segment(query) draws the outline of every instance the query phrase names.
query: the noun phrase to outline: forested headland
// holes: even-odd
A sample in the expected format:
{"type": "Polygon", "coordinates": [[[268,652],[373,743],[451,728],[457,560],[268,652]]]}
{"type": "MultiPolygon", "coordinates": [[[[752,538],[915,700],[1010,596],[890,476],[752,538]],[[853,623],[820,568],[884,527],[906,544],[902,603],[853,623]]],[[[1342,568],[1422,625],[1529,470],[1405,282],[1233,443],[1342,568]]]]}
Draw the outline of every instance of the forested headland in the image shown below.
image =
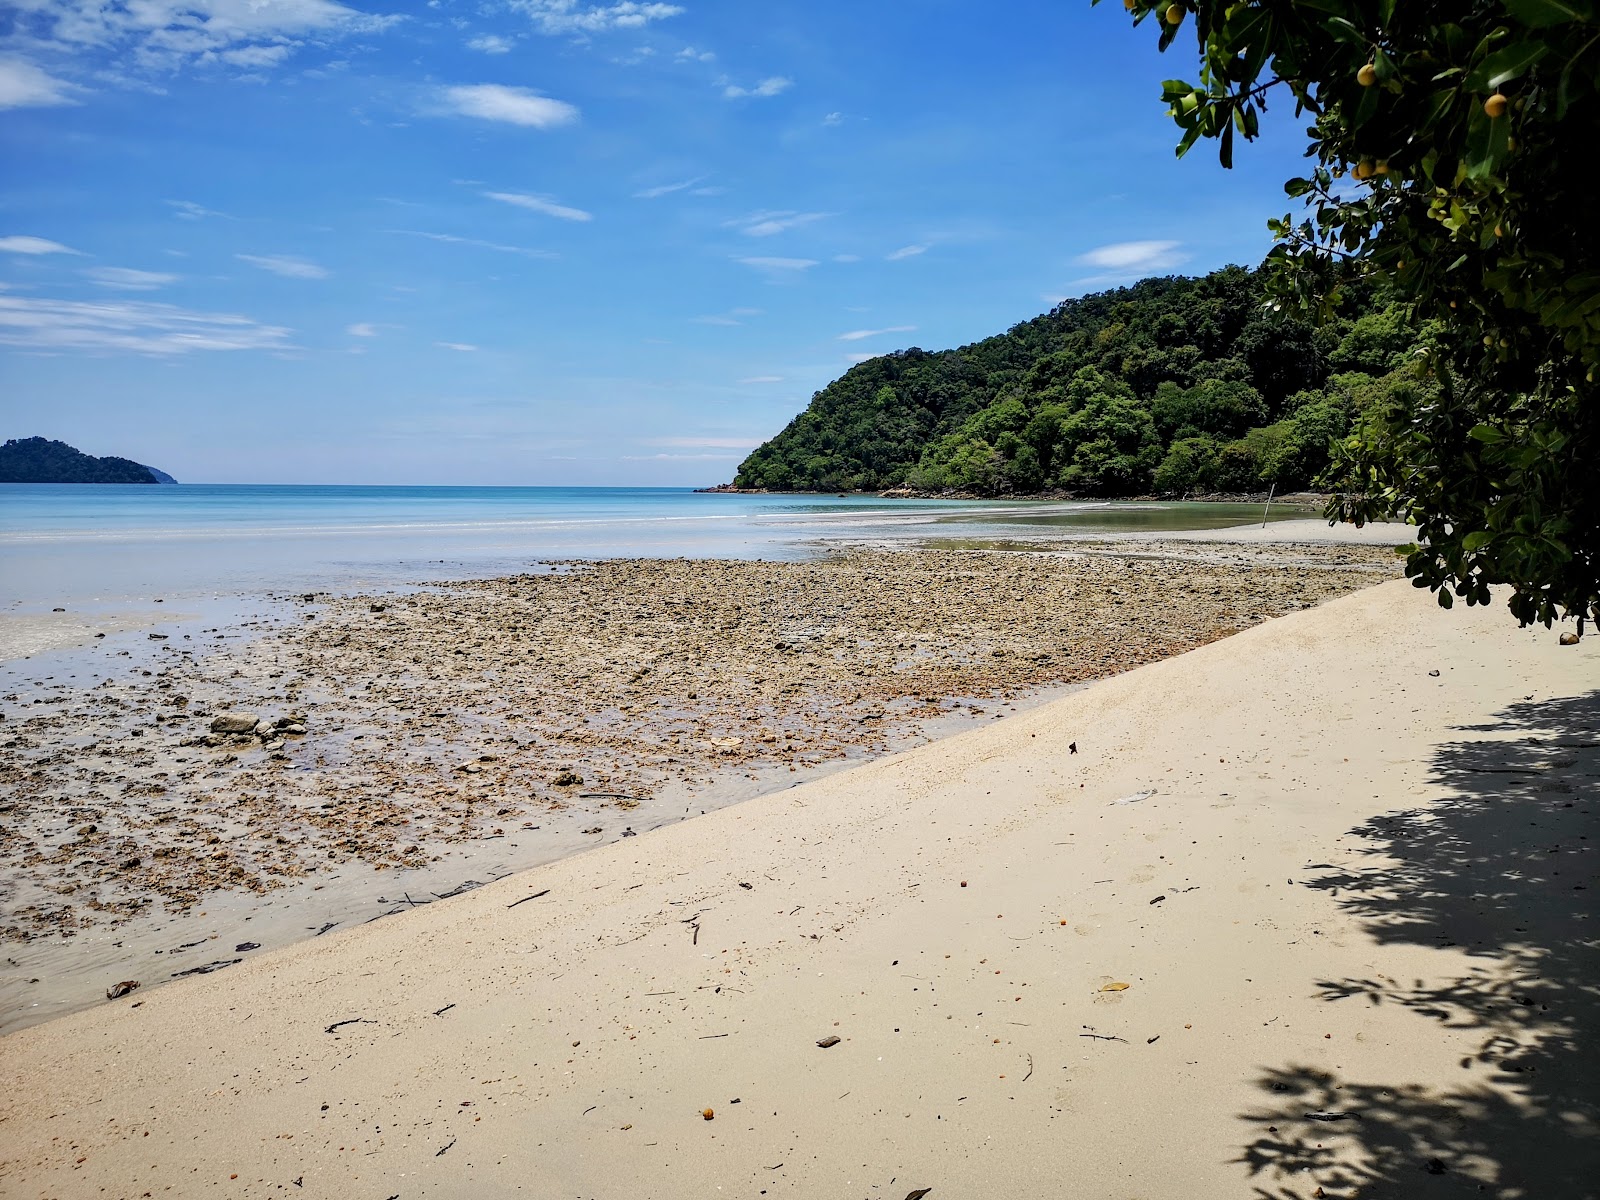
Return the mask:
{"type": "Polygon", "coordinates": [[[1427,335],[1373,288],[1349,287],[1337,315],[1317,326],[1281,308],[1252,269],[1228,267],[1198,278],[1164,277],[1067,301],[1003,334],[950,351],[904,350],[859,363],[815,395],[806,410],[741,463],[733,487],[782,491],[911,490],[997,496],[1057,493],[1102,497],[1291,491],[1317,486],[1329,466],[1332,447],[1397,389],[1425,387],[1408,368],[1414,347],[1427,335]]]}
{"type": "Polygon", "coordinates": [[[0,483],[68,483],[155,484],[175,482],[170,476],[142,464],[117,456],[96,457],[86,454],[63,442],[39,437],[9,439],[0,446],[0,483]]]}

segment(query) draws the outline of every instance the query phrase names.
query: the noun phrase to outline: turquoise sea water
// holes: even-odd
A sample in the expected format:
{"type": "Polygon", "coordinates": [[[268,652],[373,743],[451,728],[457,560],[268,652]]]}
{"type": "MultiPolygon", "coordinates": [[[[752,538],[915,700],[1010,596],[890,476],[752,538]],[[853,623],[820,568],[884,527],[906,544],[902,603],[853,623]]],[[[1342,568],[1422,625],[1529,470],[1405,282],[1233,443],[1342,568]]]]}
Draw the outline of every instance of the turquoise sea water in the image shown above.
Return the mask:
{"type": "Polygon", "coordinates": [[[647,556],[801,558],[826,541],[950,537],[1208,527],[1260,520],[1260,509],[1252,505],[933,501],[824,496],[699,494],[687,489],[454,487],[0,485],[0,603],[24,607],[83,600],[108,602],[254,591],[378,586],[521,570],[542,559],[647,556]]]}

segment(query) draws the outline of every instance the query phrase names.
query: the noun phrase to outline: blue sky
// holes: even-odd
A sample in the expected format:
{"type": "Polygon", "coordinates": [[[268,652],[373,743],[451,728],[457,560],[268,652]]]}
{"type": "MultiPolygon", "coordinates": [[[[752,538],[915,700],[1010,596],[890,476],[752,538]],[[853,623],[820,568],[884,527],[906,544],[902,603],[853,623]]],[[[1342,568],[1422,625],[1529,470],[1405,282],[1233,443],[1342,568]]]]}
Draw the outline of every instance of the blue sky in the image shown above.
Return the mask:
{"type": "Polygon", "coordinates": [[[994,334],[1071,296],[1149,275],[1259,261],[1269,244],[1264,221],[1287,210],[1280,184],[1300,169],[1298,125],[1286,116],[1227,173],[1204,146],[1179,163],[1158,96],[1162,77],[1192,75],[1193,48],[1159,56],[1151,28],[1132,29],[1119,5],[1073,0],[765,0],[685,0],[681,3],[495,0],[381,6],[373,0],[6,0],[0,25],[0,436],[44,435],[154,464],[187,481],[544,484],[704,484],[730,479],[735,463],[858,358],[911,345],[942,349],[994,334]]]}

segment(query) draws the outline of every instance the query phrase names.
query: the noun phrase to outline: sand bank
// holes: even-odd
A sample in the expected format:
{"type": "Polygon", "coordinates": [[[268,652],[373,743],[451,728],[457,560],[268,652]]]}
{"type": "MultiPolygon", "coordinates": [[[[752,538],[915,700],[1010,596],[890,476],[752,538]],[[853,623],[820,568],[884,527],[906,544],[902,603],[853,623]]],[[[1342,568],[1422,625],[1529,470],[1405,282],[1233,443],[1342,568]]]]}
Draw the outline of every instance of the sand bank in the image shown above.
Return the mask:
{"type": "Polygon", "coordinates": [[[1586,1196],[1600,1174],[1591,1055],[1596,1025],[1591,818],[1600,754],[1600,665],[1591,644],[1562,649],[1550,631],[1517,631],[1500,609],[1443,612],[1404,583],[1386,584],[1099,683],[1030,713],[539,869],[421,910],[24,1031],[0,1041],[0,1191],[9,1196],[798,1196],[1103,1197],[1586,1196]]]}

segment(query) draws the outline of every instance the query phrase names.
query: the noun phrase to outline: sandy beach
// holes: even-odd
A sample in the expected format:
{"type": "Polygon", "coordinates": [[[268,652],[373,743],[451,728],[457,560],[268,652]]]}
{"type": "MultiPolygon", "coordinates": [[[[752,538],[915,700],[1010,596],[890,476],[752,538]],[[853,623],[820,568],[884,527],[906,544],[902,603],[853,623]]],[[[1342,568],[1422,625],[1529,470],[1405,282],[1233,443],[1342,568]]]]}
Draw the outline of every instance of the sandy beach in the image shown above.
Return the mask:
{"type": "Polygon", "coordinates": [[[1396,560],[1384,549],[1137,542],[1072,543],[1047,553],[850,550],[803,562],[628,560],[553,565],[535,573],[377,594],[304,593],[255,604],[242,621],[180,620],[101,639],[72,659],[8,665],[0,746],[0,909],[0,1031],[103,1001],[105,989],[127,978],[151,985],[233,966],[249,955],[442,898],[448,894],[1014,712],[1070,687],[1180,652],[1393,575],[1396,560]],[[244,713],[240,732],[211,731],[244,713]]]}
{"type": "Polygon", "coordinates": [[[19,1032],[0,1041],[0,1192],[8,1196],[816,1196],[1204,1196],[1591,1196],[1600,1173],[1591,1049],[1596,1028],[1592,808],[1600,758],[1599,664],[1590,645],[1562,648],[1550,630],[1517,630],[1500,609],[1445,612],[1398,581],[1296,612],[960,735],[576,856],[423,908],[19,1032]]]}

